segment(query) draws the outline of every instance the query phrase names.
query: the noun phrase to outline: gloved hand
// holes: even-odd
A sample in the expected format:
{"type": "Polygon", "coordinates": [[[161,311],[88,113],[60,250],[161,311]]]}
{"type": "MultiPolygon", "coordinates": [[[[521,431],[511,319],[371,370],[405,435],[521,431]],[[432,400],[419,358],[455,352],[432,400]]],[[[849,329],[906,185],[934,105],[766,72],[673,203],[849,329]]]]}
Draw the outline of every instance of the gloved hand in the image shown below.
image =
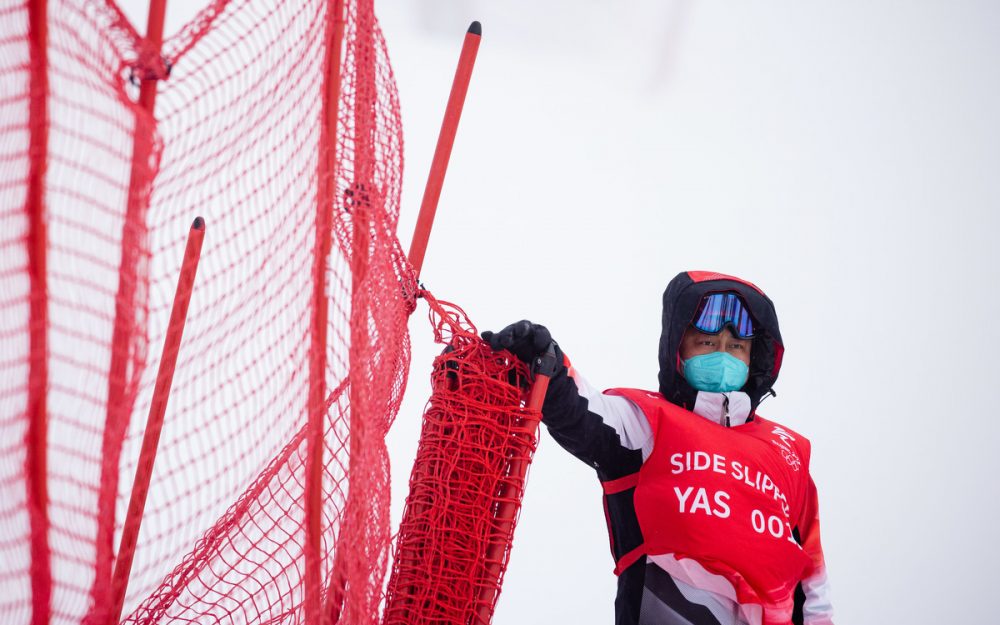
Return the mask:
{"type": "Polygon", "coordinates": [[[522,320],[507,326],[498,332],[485,331],[480,334],[493,350],[507,349],[520,360],[532,365],[536,357],[545,353],[552,340],[551,335],[546,327],[526,320],[522,320]]]}

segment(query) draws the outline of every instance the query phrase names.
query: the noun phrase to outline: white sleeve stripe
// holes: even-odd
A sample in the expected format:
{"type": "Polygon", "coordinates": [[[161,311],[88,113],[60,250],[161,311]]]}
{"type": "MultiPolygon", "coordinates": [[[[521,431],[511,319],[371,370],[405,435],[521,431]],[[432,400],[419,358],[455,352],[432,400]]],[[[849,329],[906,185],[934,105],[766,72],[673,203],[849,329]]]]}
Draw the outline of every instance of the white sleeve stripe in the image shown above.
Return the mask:
{"type": "Polygon", "coordinates": [[[602,418],[603,422],[616,431],[623,446],[631,450],[641,449],[643,462],[647,459],[653,448],[652,432],[648,420],[640,408],[625,397],[614,395],[605,395],[592,387],[574,368],[570,367],[569,374],[576,384],[580,395],[588,400],[588,409],[602,418]]]}

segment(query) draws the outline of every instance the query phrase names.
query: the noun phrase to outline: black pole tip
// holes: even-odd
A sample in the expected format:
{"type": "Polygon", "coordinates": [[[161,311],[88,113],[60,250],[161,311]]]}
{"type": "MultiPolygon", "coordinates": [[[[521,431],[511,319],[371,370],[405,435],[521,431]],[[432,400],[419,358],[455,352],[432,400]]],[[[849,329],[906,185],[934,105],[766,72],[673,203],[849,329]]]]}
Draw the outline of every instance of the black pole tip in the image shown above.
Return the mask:
{"type": "Polygon", "coordinates": [[[473,21],[469,27],[467,32],[478,36],[482,36],[482,29],[481,25],[479,21],[473,21]]]}
{"type": "Polygon", "coordinates": [[[194,221],[192,225],[192,229],[199,230],[203,230],[205,226],[204,219],[199,216],[194,219],[194,221]]]}

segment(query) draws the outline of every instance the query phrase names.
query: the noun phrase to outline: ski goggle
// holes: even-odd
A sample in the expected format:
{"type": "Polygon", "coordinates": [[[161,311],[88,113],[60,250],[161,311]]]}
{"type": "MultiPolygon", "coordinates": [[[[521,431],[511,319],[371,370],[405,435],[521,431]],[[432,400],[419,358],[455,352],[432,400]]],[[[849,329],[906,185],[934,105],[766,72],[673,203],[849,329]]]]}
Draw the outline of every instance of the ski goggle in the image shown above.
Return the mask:
{"type": "Polygon", "coordinates": [[[728,324],[737,338],[744,339],[754,338],[754,325],[748,310],[738,295],[731,293],[714,293],[705,296],[702,300],[691,324],[698,330],[707,334],[718,334],[728,324]]]}

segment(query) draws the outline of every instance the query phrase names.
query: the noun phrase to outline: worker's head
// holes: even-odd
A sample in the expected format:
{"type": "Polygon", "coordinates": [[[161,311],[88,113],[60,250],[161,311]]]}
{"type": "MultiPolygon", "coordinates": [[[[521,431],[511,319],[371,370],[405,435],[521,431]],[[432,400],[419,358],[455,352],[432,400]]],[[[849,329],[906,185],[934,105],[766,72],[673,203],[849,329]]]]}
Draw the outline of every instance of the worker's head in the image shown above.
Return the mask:
{"type": "Polygon", "coordinates": [[[703,297],[693,320],[683,335],[679,348],[680,358],[682,362],[681,371],[688,383],[697,390],[713,392],[728,392],[738,390],[743,387],[748,378],[753,336],[753,321],[744,302],[735,292],[709,293],[703,297]]]}
{"type": "Polygon", "coordinates": [[[699,391],[720,392],[740,390],[748,394],[754,408],[771,389],[780,370],[783,348],[773,304],[757,286],[740,278],[711,272],[692,271],[679,274],[668,285],[663,298],[663,321],[660,345],[660,391],[668,400],[691,409],[699,391]]]}

